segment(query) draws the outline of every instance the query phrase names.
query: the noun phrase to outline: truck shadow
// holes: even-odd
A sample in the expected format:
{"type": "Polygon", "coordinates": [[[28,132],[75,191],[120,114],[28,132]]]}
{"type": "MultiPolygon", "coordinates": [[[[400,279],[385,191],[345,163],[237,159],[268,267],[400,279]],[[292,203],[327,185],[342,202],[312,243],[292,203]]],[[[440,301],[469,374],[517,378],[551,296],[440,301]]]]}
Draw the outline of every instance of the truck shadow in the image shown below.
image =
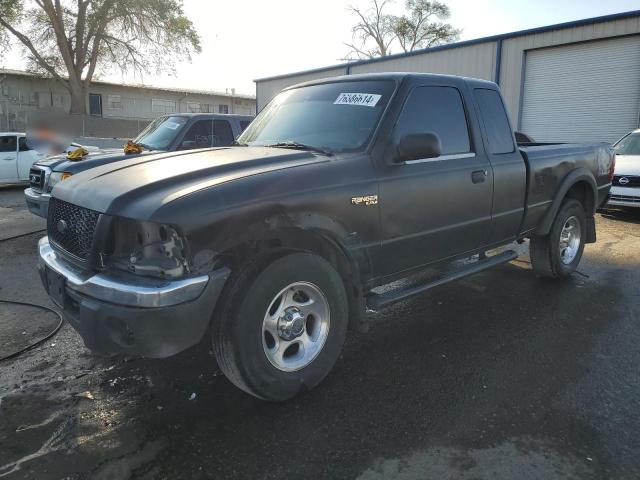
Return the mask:
{"type": "MultiPolygon", "coordinates": [[[[3,398],[4,431],[13,429],[9,446],[0,449],[24,460],[17,471],[11,466],[3,471],[30,475],[34,478],[213,478],[355,478],[380,459],[399,459],[411,452],[436,447],[485,448],[509,439],[534,435],[557,440],[558,455],[583,459],[585,449],[600,458],[598,468],[607,468],[609,457],[589,423],[569,416],[557,405],[566,389],[589,374],[589,364],[599,335],[624,316],[623,294],[616,268],[603,269],[599,258],[592,256],[585,268],[598,273],[588,277],[576,275],[562,282],[536,280],[524,259],[440,288],[371,316],[372,328],[367,335],[351,335],[335,369],[319,387],[291,401],[278,404],[260,401],[238,390],[220,374],[207,342],[172,358],[162,360],[81,358],[94,373],[68,382],[65,377],[55,385],[55,393],[38,391],[39,387],[3,398]],[[33,408],[25,412],[25,401],[33,408]]],[[[461,474],[467,465],[463,462],[452,472],[461,474]]]]}
{"type": "Polygon", "coordinates": [[[601,216],[610,220],[615,220],[622,221],[635,224],[640,224],[640,208],[635,209],[615,210],[603,210],[599,211],[601,216]]]}
{"type": "Polygon", "coordinates": [[[434,291],[371,316],[373,327],[369,335],[351,336],[335,369],[320,387],[284,404],[261,402],[237,390],[219,372],[206,345],[167,360],[131,362],[109,372],[105,382],[123,385],[124,394],[137,399],[125,407],[125,416],[143,424],[147,439],[163,439],[164,450],[153,463],[140,467],[139,474],[177,478],[204,478],[210,473],[219,478],[267,478],[293,475],[303,478],[354,478],[376,458],[397,458],[417,448],[441,444],[483,446],[500,439],[533,432],[551,437],[558,428],[568,437],[566,454],[579,454],[586,440],[596,438],[588,425],[571,419],[552,405],[566,384],[574,383],[588,373],[582,360],[589,356],[593,342],[619,316],[620,288],[578,275],[560,283],[537,280],[523,263],[511,264],[434,291]],[[141,383],[126,379],[145,378],[141,383]]]}

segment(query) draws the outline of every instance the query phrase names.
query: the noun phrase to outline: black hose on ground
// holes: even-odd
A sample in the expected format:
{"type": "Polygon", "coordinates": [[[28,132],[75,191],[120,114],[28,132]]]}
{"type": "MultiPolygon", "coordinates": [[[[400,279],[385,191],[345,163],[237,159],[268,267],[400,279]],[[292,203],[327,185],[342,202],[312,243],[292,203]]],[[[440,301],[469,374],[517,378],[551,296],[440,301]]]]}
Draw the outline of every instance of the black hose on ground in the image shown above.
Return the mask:
{"type": "MultiPolygon", "coordinates": [[[[62,315],[57,311],[45,306],[35,304],[26,302],[3,300],[0,299],[0,303],[34,307],[43,310],[51,312],[58,316],[59,322],[55,328],[48,334],[44,337],[30,344],[26,347],[5,357],[0,357],[0,362],[12,359],[40,345],[54,336],[61,328],[64,322],[62,315]]],[[[0,242],[8,241],[37,233],[46,231],[46,228],[21,234],[6,238],[0,239],[0,242]]]]}
{"type": "Polygon", "coordinates": [[[10,237],[0,239],[0,242],[7,241],[11,240],[30,235],[41,232],[45,232],[47,230],[45,229],[41,229],[21,234],[10,237]]]}
{"type": "Polygon", "coordinates": [[[0,300],[0,303],[34,307],[43,310],[51,312],[58,316],[59,322],[55,328],[52,331],[42,338],[30,344],[26,347],[9,355],[0,358],[0,362],[12,359],[40,345],[54,336],[61,328],[64,322],[62,315],[58,312],[48,307],[31,303],[5,300],[0,300]]]}

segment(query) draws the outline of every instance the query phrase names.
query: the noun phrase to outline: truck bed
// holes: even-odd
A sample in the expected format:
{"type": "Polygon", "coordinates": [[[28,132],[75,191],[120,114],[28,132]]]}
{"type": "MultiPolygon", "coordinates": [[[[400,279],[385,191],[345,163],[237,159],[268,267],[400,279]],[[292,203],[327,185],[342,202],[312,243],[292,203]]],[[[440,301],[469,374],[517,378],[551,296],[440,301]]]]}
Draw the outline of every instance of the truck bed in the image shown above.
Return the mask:
{"type": "Polygon", "coordinates": [[[541,221],[551,204],[555,195],[566,176],[578,168],[583,168],[591,172],[597,172],[596,181],[598,187],[605,186],[608,182],[608,163],[610,146],[605,143],[527,143],[518,145],[525,162],[527,173],[527,182],[525,204],[525,212],[521,232],[526,233],[532,231],[541,221]]]}

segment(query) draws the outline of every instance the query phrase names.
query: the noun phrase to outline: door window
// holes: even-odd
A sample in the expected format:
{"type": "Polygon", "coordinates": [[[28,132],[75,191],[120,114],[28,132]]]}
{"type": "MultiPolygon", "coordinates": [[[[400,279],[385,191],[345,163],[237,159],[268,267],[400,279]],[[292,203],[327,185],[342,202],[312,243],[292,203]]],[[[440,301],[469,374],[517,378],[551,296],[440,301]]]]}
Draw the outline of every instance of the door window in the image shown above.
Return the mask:
{"type": "Polygon", "coordinates": [[[467,121],[461,96],[458,90],[452,87],[418,87],[412,91],[406,101],[402,112],[395,128],[396,140],[407,134],[434,133],[438,134],[441,142],[443,155],[451,154],[470,153],[471,147],[467,121]]]}
{"type": "Polygon", "coordinates": [[[513,153],[514,147],[512,133],[508,118],[500,95],[497,91],[489,89],[476,89],[475,93],[488,140],[490,153],[496,154],[513,153]]]}
{"type": "Polygon", "coordinates": [[[28,146],[26,137],[20,137],[18,143],[19,147],[19,151],[22,152],[31,150],[32,149],[28,146]]]}
{"type": "Polygon", "coordinates": [[[190,148],[204,148],[212,146],[213,141],[212,120],[198,120],[187,131],[183,139],[183,147],[190,148]],[[184,146],[184,142],[193,142],[192,146],[184,146]]]}
{"type": "Polygon", "coordinates": [[[4,136],[0,138],[0,152],[16,152],[17,146],[16,140],[16,136],[4,136]]]}

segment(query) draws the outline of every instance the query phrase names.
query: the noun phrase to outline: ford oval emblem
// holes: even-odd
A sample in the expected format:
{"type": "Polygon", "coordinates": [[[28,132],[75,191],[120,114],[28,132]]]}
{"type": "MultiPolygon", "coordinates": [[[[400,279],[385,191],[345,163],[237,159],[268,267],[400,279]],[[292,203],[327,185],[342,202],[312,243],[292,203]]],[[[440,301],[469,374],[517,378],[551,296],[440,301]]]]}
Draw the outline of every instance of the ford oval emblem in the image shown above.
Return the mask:
{"type": "Polygon", "coordinates": [[[57,222],[56,227],[57,229],[60,234],[66,234],[68,230],[68,226],[66,221],[62,219],[61,219],[57,222]]]}
{"type": "Polygon", "coordinates": [[[629,179],[626,177],[621,177],[618,182],[621,185],[627,185],[629,183],[629,179]]]}

